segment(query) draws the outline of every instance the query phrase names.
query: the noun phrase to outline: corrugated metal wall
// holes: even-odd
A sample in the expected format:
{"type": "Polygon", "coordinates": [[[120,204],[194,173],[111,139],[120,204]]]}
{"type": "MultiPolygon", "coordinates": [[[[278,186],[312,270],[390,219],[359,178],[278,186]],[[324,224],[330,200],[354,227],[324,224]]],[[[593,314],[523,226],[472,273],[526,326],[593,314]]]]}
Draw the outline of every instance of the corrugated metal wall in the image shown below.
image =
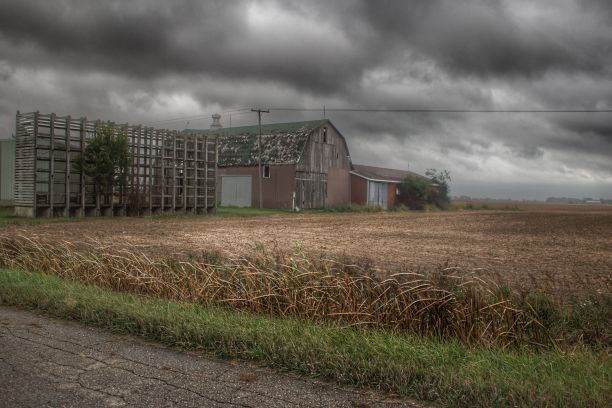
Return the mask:
{"type": "Polygon", "coordinates": [[[10,139],[8,140],[0,140],[0,205],[12,205],[14,197],[14,185],[15,163],[15,140],[10,139]]]}

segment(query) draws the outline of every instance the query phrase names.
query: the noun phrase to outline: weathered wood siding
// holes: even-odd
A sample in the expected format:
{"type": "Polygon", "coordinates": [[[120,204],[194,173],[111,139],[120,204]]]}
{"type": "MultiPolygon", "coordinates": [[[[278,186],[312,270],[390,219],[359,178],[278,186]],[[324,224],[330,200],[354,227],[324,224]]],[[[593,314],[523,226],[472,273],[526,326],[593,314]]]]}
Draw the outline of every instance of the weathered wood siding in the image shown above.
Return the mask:
{"type": "Polygon", "coordinates": [[[387,185],[388,189],[387,196],[387,208],[391,209],[395,207],[396,206],[397,190],[398,184],[396,183],[388,183],[387,185]]]}
{"type": "Polygon", "coordinates": [[[311,134],[296,167],[295,187],[296,197],[296,206],[302,209],[342,206],[350,203],[350,159],[347,147],[343,136],[328,122],[317,129],[311,134]]]}
{"type": "Polygon", "coordinates": [[[367,205],[367,180],[361,177],[351,173],[351,203],[359,205],[367,205]]]}
{"type": "Polygon", "coordinates": [[[31,113],[23,114],[17,113],[15,189],[15,204],[17,213],[31,216],[84,215],[99,207],[104,214],[137,214],[170,211],[205,211],[215,206],[216,140],[201,134],[187,134],[141,126],[119,125],[110,122],[88,121],[84,118],[76,119],[49,114],[31,113]],[[99,205],[96,204],[96,190],[94,181],[80,172],[75,164],[78,157],[83,153],[88,141],[95,137],[97,126],[112,125],[116,134],[127,135],[132,161],[128,169],[128,181],[125,187],[103,192],[99,205]]]}

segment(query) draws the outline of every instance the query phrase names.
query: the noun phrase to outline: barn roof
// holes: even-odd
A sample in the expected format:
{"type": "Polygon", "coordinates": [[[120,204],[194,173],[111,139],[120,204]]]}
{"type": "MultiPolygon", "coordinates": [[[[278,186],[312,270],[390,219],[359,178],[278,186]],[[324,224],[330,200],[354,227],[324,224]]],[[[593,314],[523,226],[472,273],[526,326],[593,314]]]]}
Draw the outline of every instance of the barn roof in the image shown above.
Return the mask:
{"type": "MultiPolygon", "coordinates": [[[[262,162],[274,164],[296,164],[299,160],[303,150],[312,131],[329,122],[328,120],[316,120],[312,121],[268,124],[262,125],[262,162]]],[[[258,125],[216,129],[185,129],[186,132],[194,132],[218,136],[218,165],[222,167],[233,166],[250,166],[258,164],[258,140],[259,129],[258,125]]]]}
{"type": "Polygon", "coordinates": [[[353,164],[353,169],[351,173],[366,179],[375,181],[396,182],[402,182],[406,177],[410,176],[429,180],[424,176],[410,171],[384,168],[371,166],[353,164]]]}

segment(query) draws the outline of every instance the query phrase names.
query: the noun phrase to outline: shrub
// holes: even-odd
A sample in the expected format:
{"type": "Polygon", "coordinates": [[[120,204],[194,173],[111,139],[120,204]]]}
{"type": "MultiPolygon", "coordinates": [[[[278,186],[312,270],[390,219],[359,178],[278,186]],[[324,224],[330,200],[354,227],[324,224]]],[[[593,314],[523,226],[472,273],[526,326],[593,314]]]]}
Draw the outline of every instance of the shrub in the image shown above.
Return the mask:
{"type": "Polygon", "coordinates": [[[442,170],[438,172],[436,169],[428,169],[424,174],[431,179],[430,187],[428,190],[427,199],[428,203],[432,204],[441,209],[446,209],[450,203],[449,190],[449,182],[451,181],[450,174],[447,170],[442,170]]]}
{"type": "Polygon", "coordinates": [[[438,171],[435,169],[428,169],[425,173],[427,177],[417,176],[408,176],[398,186],[399,193],[397,199],[398,205],[404,205],[413,210],[423,210],[427,204],[440,209],[447,209],[450,203],[449,191],[450,173],[446,170],[438,171]]]}
{"type": "Polygon", "coordinates": [[[431,184],[429,180],[419,176],[409,176],[404,179],[403,183],[399,184],[398,187],[399,193],[397,199],[398,203],[404,205],[413,210],[423,210],[427,201],[428,193],[431,184]]]}

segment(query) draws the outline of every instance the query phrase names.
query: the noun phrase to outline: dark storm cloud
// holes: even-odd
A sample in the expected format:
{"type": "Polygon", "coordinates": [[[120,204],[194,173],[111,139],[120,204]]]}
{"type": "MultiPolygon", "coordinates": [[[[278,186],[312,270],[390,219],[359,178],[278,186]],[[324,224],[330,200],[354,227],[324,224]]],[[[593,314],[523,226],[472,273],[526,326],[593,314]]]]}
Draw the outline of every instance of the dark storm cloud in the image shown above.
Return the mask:
{"type": "MultiPolygon", "coordinates": [[[[495,0],[458,1],[454,0],[429,0],[402,2],[384,0],[375,2],[363,1],[360,8],[362,16],[385,41],[394,40],[397,48],[407,45],[432,58],[446,69],[461,75],[494,76],[534,76],[550,71],[587,71],[611,73],[612,47],[609,35],[602,37],[600,31],[605,28],[605,23],[592,13],[592,26],[576,32],[575,27],[561,25],[554,21],[554,15],[531,22],[517,21],[506,2],[495,0]]],[[[539,2],[552,12],[558,6],[557,2],[539,2]]],[[[594,12],[600,9],[586,8],[594,12]]],[[[522,5],[528,7],[529,2],[522,5]]]]}
{"type": "MultiPolygon", "coordinates": [[[[15,54],[24,58],[17,48],[29,45],[35,46],[39,59],[35,62],[51,64],[121,73],[125,75],[154,77],[175,73],[193,73],[234,78],[249,77],[285,81],[295,86],[312,90],[327,88],[335,89],[343,84],[335,79],[342,75],[346,80],[357,77],[360,65],[353,61],[360,55],[349,48],[340,48],[332,42],[325,44],[316,43],[305,36],[298,47],[280,36],[259,38],[248,26],[249,1],[222,1],[205,3],[197,1],[152,2],[94,1],[65,1],[42,7],[40,1],[18,1],[0,3],[0,35],[13,45],[15,54]]],[[[292,40],[292,32],[286,32],[287,37],[292,40]]]]}
{"type": "MultiPolygon", "coordinates": [[[[161,2],[86,1],[80,0],[41,3],[31,0],[0,2],[0,34],[17,46],[32,44],[47,57],[49,63],[67,64],[114,71],[137,76],[156,76],[176,72],[282,80],[302,89],[331,92],[353,84],[365,70],[388,58],[407,53],[433,58],[443,69],[462,75],[502,76],[507,75],[536,75],[552,70],[610,72],[612,46],[609,36],[598,35],[598,27],[591,27],[576,34],[573,30],[546,20],[532,24],[520,24],[502,1],[493,0],[454,1],[446,0],[390,1],[344,1],[330,5],[323,2],[305,3],[262,2],[255,5],[247,1],[222,1],[210,2],[188,1],[161,2]],[[343,31],[330,32],[319,38],[300,32],[299,27],[283,25],[282,16],[265,23],[273,28],[277,26],[283,31],[260,34],[250,29],[248,14],[271,5],[280,9],[285,8],[305,18],[314,17],[322,23],[315,30],[324,30],[327,22],[341,26],[343,31]],[[349,41],[337,41],[343,36],[349,41]]],[[[598,8],[584,7],[594,13],[604,6],[600,3],[598,8]]]]}
{"type": "MultiPolygon", "coordinates": [[[[247,106],[336,107],[490,109],[612,109],[612,8],[608,1],[454,0],[373,1],[369,0],[298,0],[174,1],[0,0],[0,133],[10,133],[15,109],[52,111],[136,123],[247,106]]],[[[596,183],[612,186],[612,128],[609,114],[579,115],[348,114],[327,113],[348,138],[352,156],[357,162],[402,168],[450,167],[458,180],[505,182],[562,179],[567,184],[596,183]]],[[[264,119],[276,122],[320,118],[319,113],[273,112],[264,119]]],[[[252,123],[253,117],[234,113],[233,124],[252,123]]],[[[184,127],[186,122],[174,121],[161,126],[184,127]]],[[[208,118],[188,125],[208,126],[208,118]]]]}

